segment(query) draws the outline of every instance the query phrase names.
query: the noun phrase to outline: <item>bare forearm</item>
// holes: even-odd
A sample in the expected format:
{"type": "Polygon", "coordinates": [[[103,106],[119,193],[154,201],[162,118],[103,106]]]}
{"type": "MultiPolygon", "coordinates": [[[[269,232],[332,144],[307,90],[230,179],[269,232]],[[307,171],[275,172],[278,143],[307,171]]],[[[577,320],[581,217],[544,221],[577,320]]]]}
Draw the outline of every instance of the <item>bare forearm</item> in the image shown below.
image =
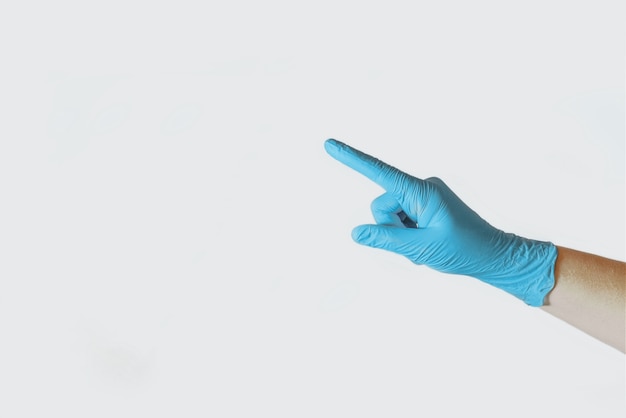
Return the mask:
{"type": "Polygon", "coordinates": [[[559,318],[603,342],[623,352],[626,350],[626,263],[558,246],[558,255],[555,267],[555,285],[553,289],[548,295],[542,309],[559,318]]]}

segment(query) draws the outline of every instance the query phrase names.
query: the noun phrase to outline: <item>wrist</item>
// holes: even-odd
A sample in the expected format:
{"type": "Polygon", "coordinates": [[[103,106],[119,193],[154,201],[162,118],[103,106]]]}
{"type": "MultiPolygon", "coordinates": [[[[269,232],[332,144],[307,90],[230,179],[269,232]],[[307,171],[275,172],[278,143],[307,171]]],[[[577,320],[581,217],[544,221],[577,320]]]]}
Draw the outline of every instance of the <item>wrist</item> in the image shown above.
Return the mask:
{"type": "Polygon", "coordinates": [[[557,247],[550,242],[533,240],[510,234],[502,233],[508,244],[501,246],[502,250],[490,270],[492,273],[479,278],[511,294],[531,306],[538,307],[543,306],[547,295],[555,285],[555,265],[557,257],[557,247]]]}
{"type": "Polygon", "coordinates": [[[523,299],[529,306],[539,307],[544,305],[546,300],[547,296],[554,287],[555,283],[555,267],[558,254],[558,249],[552,242],[532,241],[532,254],[529,258],[528,268],[526,269],[524,277],[526,278],[528,285],[523,299]]]}

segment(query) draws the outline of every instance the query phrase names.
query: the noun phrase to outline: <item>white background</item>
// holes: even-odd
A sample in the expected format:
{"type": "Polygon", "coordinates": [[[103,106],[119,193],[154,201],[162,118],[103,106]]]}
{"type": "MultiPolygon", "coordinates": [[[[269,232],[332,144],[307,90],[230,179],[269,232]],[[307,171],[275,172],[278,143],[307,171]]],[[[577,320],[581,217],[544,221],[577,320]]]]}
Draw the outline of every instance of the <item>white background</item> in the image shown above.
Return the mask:
{"type": "Polygon", "coordinates": [[[368,204],[383,190],[324,154],[323,140],[335,137],[419,177],[440,176],[482,217],[503,230],[618,259],[625,260],[624,123],[624,4],[620,1],[416,1],[210,2],[14,2],[0,10],[0,417],[426,417],[480,416],[484,417],[625,416],[624,355],[553,317],[475,279],[439,274],[394,255],[353,244],[349,231],[358,224],[372,222],[368,204]]]}

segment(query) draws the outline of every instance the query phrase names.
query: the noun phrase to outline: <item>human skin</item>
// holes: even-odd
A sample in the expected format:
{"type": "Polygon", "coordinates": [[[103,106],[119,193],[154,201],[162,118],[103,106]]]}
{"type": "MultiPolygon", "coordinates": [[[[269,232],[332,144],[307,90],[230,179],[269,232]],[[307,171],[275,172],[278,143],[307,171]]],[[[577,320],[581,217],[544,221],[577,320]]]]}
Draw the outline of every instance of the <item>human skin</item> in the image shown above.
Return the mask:
{"type": "Polygon", "coordinates": [[[566,322],[595,338],[621,351],[626,353],[626,263],[563,247],[557,246],[558,254],[555,266],[555,285],[547,296],[541,309],[566,322]]]}

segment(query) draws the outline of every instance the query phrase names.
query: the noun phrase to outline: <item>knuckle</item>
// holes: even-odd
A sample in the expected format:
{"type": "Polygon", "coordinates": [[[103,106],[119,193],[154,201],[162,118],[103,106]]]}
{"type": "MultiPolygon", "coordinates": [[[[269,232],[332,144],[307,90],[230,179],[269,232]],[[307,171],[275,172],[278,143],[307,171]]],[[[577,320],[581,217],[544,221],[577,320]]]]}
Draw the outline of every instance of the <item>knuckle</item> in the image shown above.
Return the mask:
{"type": "Polygon", "coordinates": [[[429,182],[440,186],[445,184],[441,178],[434,176],[426,179],[424,180],[429,182]]]}
{"type": "Polygon", "coordinates": [[[375,198],[370,204],[370,208],[373,210],[375,210],[379,208],[379,207],[388,197],[386,193],[383,194],[375,198]]]}

